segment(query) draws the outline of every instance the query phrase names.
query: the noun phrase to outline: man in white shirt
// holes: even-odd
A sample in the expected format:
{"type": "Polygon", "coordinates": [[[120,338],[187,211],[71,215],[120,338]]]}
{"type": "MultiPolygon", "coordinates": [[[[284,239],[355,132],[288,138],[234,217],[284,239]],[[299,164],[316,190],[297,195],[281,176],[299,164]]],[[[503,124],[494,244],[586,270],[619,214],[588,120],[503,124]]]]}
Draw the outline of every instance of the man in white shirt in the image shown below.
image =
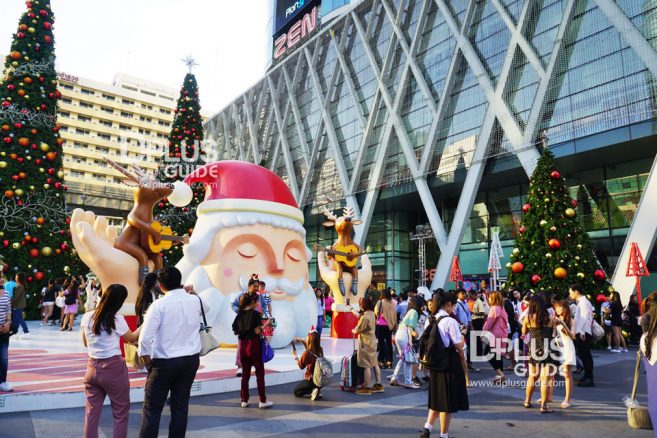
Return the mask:
{"type": "MultiPolygon", "coordinates": [[[[199,364],[199,354],[201,350],[200,330],[201,312],[201,299],[189,288],[190,292],[186,291],[181,284],[181,272],[174,267],[167,267],[158,272],[158,284],[165,296],[153,302],[146,313],[140,336],[138,351],[143,358],[149,372],[146,384],[141,426],[139,438],[157,438],[159,431],[160,417],[169,392],[171,393],[171,419],[169,429],[169,437],[182,437],[186,433],[190,392],[199,364]]],[[[205,313],[209,310],[207,304],[203,302],[205,313]]]]}
{"type": "Polygon", "coordinates": [[[593,308],[591,304],[584,294],[583,287],[579,284],[574,284],[569,287],[569,295],[572,300],[576,301],[575,320],[575,345],[578,355],[582,362],[584,370],[584,375],[582,379],[578,381],[577,385],[581,387],[591,387],[595,386],[593,376],[593,360],[590,349],[592,338],[593,308]]]}

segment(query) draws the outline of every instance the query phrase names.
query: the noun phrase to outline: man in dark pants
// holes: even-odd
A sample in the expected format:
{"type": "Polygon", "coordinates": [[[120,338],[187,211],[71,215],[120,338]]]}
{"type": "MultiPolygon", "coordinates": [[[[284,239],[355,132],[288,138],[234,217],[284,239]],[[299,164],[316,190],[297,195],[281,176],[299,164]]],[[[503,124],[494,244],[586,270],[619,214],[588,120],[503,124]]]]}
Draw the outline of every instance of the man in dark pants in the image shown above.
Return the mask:
{"type": "MultiPolygon", "coordinates": [[[[171,419],[169,427],[169,437],[184,437],[186,432],[190,392],[199,364],[200,341],[201,301],[191,287],[182,288],[180,271],[174,267],[169,267],[159,271],[158,281],[164,297],[153,302],[146,313],[139,340],[139,353],[143,358],[149,372],[146,384],[141,427],[139,437],[144,438],[157,438],[161,414],[169,392],[171,393],[171,419]]],[[[206,312],[210,308],[203,301],[203,307],[206,312]]]]}
{"type": "Polygon", "coordinates": [[[579,284],[574,284],[569,287],[569,295],[572,300],[576,301],[575,322],[575,347],[578,355],[582,362],[584,370],[584,377],[576,383],[580,387],[594,387],[593,369],[594,365],[590,349],[592,338],[593,308],[591,304],[584,294],[583,287],[579,284]]]}

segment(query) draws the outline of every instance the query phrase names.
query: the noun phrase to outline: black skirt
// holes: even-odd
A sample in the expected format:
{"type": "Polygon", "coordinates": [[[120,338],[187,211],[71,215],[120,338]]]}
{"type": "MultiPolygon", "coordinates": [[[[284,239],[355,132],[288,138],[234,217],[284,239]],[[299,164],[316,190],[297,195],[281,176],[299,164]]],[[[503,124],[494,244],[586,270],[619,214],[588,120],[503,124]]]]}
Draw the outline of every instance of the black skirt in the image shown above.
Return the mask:
{"type": "Polygon", "coordinates": [[[431,370],[430,375],[430,384],[428,394],[428,408],[434,411],[450,413],[454,413],[460,410],[469,410],[469,403],[464,371],[457,352],[453,351],[450,363],[450,371],[445,372],[431,370]]]}

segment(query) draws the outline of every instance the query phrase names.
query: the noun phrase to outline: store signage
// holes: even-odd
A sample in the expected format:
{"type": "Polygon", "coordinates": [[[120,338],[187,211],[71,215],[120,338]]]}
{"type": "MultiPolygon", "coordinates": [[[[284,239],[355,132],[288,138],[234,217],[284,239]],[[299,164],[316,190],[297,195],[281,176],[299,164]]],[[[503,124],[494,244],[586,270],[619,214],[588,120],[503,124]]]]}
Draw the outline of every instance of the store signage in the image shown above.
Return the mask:
{"type": "Polygon", "coordinates": [[[58,73],[58,80],[76,84],[78,83],[79,79],[77,76],[70,75],[66,73],[60,72],[62,73],[58,73]]]}
{"type": "Polygon", "coordinates": [[[277,35],[281,31],[300,15],[306,7],[306,9],[317,3],[315,0],[277,0],[276,3],[275,24],[274,35],[277,35]]]}
{"type": "Polygon", "coordinates": [[[312,33],[318,28],[317,24],[318,14],[318,6],[314,6],[310,11],[306,13],[290,26],[288,31],[275,38],[274,45],[274,60],[277,60],[290,51],[302,41],[307,36],[312,33]]]}

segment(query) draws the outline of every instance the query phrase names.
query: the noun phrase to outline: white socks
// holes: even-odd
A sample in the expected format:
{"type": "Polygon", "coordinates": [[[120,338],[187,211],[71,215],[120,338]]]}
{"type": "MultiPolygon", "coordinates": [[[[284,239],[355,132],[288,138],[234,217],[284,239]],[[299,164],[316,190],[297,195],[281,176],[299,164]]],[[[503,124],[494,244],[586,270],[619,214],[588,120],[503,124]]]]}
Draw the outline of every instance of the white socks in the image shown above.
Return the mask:
{"type": "Polygon", "coordinates": [[[434,427],[430,424],[428,423],[425,423],[424,428],[430,431],[431,432],[433,428],[434,427]]]}

